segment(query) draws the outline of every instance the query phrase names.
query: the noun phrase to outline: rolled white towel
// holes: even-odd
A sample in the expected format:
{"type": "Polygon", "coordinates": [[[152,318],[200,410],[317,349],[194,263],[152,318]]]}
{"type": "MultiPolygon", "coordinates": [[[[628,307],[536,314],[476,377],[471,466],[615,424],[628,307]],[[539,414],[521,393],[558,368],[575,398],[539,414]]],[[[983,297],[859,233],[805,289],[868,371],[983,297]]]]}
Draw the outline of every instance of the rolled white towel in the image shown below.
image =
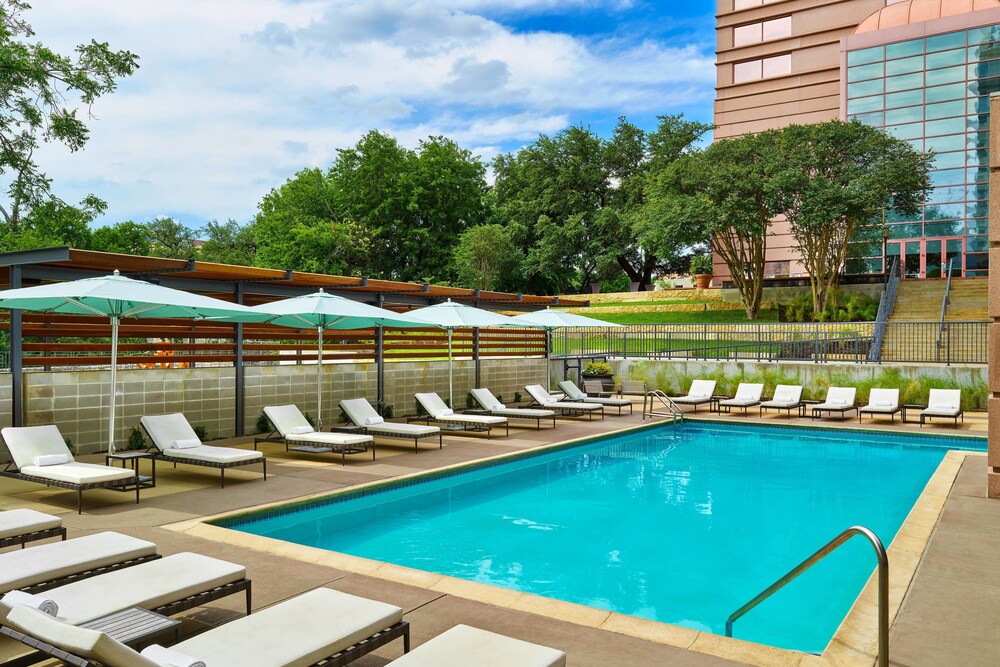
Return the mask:
{"type": "Polygon", "coordinates": [[[314,433],[314,427],[307,425],[301,426],[295,426],[288,432],[293,435],[314,433]]]}
{"type": "Polygon", "coordinates": [[[68,455],[64,453],[57,454],[41,455],[33,458],[33,463],[35,466],[42,467],[69,463],[70,459],[68,455]]]}
{"type": "Polygon", "coordinates": [[[175,650],[167,648],[154,644],[142,650],[141,655],[164,667],[206,667],[206,663],[202,661],[175,650]]]}
{"type": "Polygon", "coordinates": [[[22,605],[34,608],[50,616],[57,617],[58,613],[58,604],[54,601],[41,596],[32,594],[17,590],[13,590],[5,594],[0,601],[11,607],[18,605],[22,605]]]}
{"type": "Polygon", "coordinates": [[[201,441],[197,438],[191,438],[189,439],[182,439],[174,440],[172,444],[172,448],[180,449],[184,449],[195,448],[201,446],[201,441]]]}
{"type": "Polygon", "coordinates": [[[384,418],[380,416],[375,416],[373,417],[368,417],[365,421],[365,425],[371,426],[378,425],[384,423],[384,418]]]}
{"type": "Polygon", "coordinates": [[[450,409],[451,408],[448,408],[441,410],[438,414],[439,417],[452,416],[454,415],[454,410],[450,409]]]}

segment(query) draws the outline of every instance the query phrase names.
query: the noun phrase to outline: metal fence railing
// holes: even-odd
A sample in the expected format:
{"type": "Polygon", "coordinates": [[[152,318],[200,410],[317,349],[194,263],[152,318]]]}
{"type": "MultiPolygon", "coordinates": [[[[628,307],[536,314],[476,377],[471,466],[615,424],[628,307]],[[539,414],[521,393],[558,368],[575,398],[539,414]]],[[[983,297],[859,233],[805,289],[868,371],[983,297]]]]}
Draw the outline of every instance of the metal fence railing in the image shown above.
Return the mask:
{"type": "Polygon", "coordinates": [[[878,357],[871,356],[875,335],[875,322],[856,323],[770,323],[663,325],[632,325],[616,328],[565,329],[554,331],[552,341],[552,356],[557,358],[600,357],[766,361],[786,361],[880,363],[906,362],[960,364],[987,364],[987,322],[945,322],[942,330],[940,322],[888,322],[884,324],[884,335],[878,357]]]}

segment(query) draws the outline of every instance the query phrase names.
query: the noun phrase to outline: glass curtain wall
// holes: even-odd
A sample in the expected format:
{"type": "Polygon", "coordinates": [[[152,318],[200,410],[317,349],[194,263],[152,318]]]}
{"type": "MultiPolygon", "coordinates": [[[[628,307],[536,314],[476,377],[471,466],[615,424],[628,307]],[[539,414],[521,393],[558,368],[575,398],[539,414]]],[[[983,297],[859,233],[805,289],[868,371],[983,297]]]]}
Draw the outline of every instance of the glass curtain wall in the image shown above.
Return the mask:
{"type": "Polygon", "coordinates": [[[1000,90],[1000,26],[988,26],[851,51],[847,55],[847,117],[882,129],[914,146],[917,150],[933,152],[932,192],[921,213],[910,217],[888,209],[884,218],[890,234],[884,250],[877,248],[852,263],[851,272],[877,273],[885,270],[884,259],[901,258],[906,278],[941,278],[952,259],[953,276],[985,276],[988,269],[988,205],[989,95],[1000,90]]]}

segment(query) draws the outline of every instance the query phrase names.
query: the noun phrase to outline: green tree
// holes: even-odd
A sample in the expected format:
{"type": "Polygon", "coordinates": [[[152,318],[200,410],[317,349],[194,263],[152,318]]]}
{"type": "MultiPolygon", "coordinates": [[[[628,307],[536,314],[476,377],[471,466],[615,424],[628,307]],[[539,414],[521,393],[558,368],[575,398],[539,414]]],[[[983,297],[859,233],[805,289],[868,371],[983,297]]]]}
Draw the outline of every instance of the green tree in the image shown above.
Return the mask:
{"type": "Polygon", "coordinates": [[[0,226],[0,248],[6,251],[31,249],[43,247],[65,245],[85,250],[92,246],[92,235],[89,224],[107,209],[104,202],[95,197],[88,197],[78,206],[73,206],[54,199],[43,201],[34,206],[22,219],[18,231],[14,231],[8,226],[0,226]]]}
{"type": "Polygon", "coordinates": [[[10,232],[19,234],[24,215],[51,197],[51,180],[41,170],[34,157],[40,142],[58,141],[74,152],[83,148],[88,140],[89,129],[72,106],[79,104],[87,110],[99,97],[115,91],[118,79],[132,74],[138,66],[136,55],[126,51],[112,51],[107,44],[95,41],[77,46],[73,57],[61,55],[40,43],[27,41],[35,34],[23,15],[31,6],[22,0],[0,0],[0,150],[0,172],[10,183],[7,189],[7,203],[0,205],[0,211],[10,232]]]}
{"type": "Polygon", "coordinates": [[[91,248],[95,250],[114,253],[129,254],[139,256],[147,256],[151,254],[151,247],[149,234],[146,226],[132,221],[125,221],[94,229],[91,235],[91,248]]]}
{"type": "Polygon", "coordinates": [[[210,221],[199,232],[204,242],[198,250],[198,259],[203,261],[245,266],[253,266],[256,252],[256,246],[250,227],[242,226],[233,219],[229,219],[225,224],[215,220],[210,221]]]}
{"type": "Polygon", "coordinates": [[[598,215],[610,196],[610,179],[604,159],[603,141],[588,128],[575,125],[551,137],[544,135],[515,154],[498,156],[494,161],[495,184],[492,192],[497,214],[510,228],[512,238],[525,255],[523,271],[528,282],[528,291],[568,291],[592,282],[604,256],[598,215]]]}
{"type": "Polygon", "coordinates": [[[150,243],[150,255],[160,257],[182,259],[192,259],[196,253],[194,232],[175,219],[167,217],[158,217],[146,225],[146,229],[150,243]]]}
{"type": "Polygon", "coordinates": [[[316,168],[301,171],[264,197],[248,232],[256,249],[254,260],[255,266],[337,274],[358,275],[368,266],[368,240],[364,228],[339,214],[334,181],[316,168]]]}
{"type": "Polygon", "coordinates": [[[810,280],[814,312],[825,312],[829,293],[837,287],[847,259],[849,244],[871,242],[881,229],[883,210],[890,208],[901,214],[912,215],[918,213],[930,189],[928,173],[932,157],[914,149],[906,142],[859,122],[832,121],[811,125],[792,125],[780,131],[783,165],[780,186],[787,200],[782,212],[788,221],[810,280]]]}
{"type": "Polygon", "coordinates": [[[640,240],[655,252],[666,254],[682,239],[687,242],[708,242],[715,255],[723,259],[730,269],[732,281],[739,292],[748,319],[757,319],[760,308],[768,232],[773,218],[783,211],[783,201],[778,174],[783,167],[778,132],[767,131],[760,134],[718,141],[702,152],[681,157],[658,176],[648,190],[650,207],[640,226],[640,240]]]}
{"type": "Polygon", "coordinates": [[[513,274],[517,271],[521,261],[520,252],[511,240],[507,231],[501,224],[486,224],[468,229],[460,237],[454,251],[457,281],[460,286],[490,291],[516,285],[513,274]]]}

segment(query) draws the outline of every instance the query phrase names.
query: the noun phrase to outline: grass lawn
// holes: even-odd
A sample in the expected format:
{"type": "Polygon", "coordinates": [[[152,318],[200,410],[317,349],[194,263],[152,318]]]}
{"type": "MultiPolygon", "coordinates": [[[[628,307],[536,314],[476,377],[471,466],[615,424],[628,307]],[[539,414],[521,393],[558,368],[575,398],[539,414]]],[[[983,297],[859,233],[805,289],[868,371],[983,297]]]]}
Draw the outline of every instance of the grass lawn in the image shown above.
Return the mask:
{"type": "MultiPolygon", "coordinates": [[[[602,313],[596,310],[585,314],[589,317],[619,324],[721,324],[748,323],[743,310],[723,311],[681,312],[639,312],[617,313],[602,313]]],[[[778,322],[777,310],[764,310],[760,314],[759,322],[778,322]]]]}
{"type": "Polygon", "coordinates": [[[663,300],[641,301],[619,301],[591,303],[590,308],[618,307],[623,306],[648,306],[671,305],[696,304],[708,304],[717,302],[705,300],[692,300],[663,300]]]}

